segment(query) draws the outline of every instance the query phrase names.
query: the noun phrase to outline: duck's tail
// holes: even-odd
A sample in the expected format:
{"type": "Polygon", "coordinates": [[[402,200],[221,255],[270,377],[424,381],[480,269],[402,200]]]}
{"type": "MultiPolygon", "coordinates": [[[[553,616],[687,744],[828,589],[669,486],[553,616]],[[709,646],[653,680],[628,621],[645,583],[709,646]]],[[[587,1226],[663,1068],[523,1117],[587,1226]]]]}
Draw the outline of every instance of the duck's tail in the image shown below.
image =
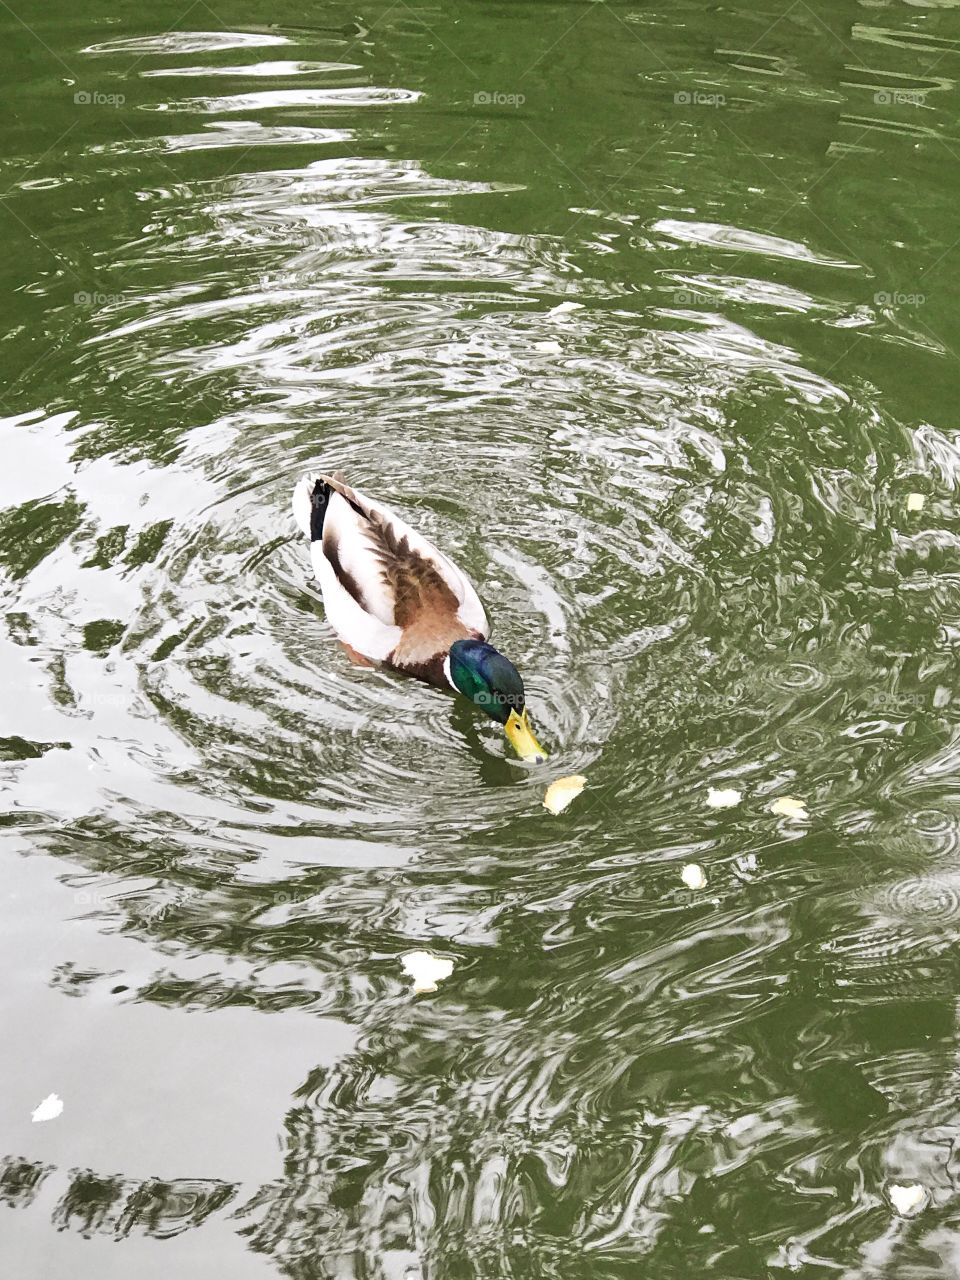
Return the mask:
{"type": "MultiPolygon", "coordinates": [[[[326,477],[317,473],[313,473],[303,477],[295,487],[292,500],[293,513],[297,524],[312,542],[321,539],[325,514],[331,491],[326,477]]],[[[339,473],[334,472],[332,478],[340,479],[339,473]]]]}

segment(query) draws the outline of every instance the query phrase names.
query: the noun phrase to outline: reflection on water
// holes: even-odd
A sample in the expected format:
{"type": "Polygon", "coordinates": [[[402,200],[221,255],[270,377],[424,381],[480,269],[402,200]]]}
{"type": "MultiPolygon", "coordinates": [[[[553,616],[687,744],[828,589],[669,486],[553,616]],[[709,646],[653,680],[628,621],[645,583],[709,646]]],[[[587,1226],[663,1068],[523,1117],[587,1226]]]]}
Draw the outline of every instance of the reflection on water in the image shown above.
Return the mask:
{"type": "Polygon", "coordinates": [[[0,1103],[0,1198],[22,1272],[107,1273],[176,1246],[178,1272],[358,1277],[932,1275],[955,1273],[959,746],[952,700],[960,622],[955,421],[952,156],[958,27],[950,5],[888,7],[874,27],[860,5],[631,9],[565,3],[447,12],[378,4],[364,14],[219,11],[218,29],[188,30],[195,15],[33,12],[4,19],[20,112],[4,126],[9,241],[0,486],[0,782],[7,875],[2,939],[8,1084],[0,1103]],[[496,727],[432,690],[351,666],[326,627],[288,509],[293,481],[314,466],[334,466],[414,520],[480,583],[500,644],[522,668],[551,761],[537,770],[509,758],[496,727]],[[399,958],[424,947],[454,963],[437,993],[412,994],[399,958]],[[547,781],[580,772],[589,786],[560,817],[540,804],[547,781]],[[920,1183],[926,1198],[915,1219],[897,1214],[889,1186],[920,1183]],[[29,1112],[53,1088],[66,1100],[62,1118],[34,1127],[29,1112]],[[707,804],[710,787],[741,795],[729,809],[707,804]],[[806,818],[770,809],[783,796],[801,800],[806,818]],[[680,872],[695,860],[707,884],[691,891],[680,872]]]}

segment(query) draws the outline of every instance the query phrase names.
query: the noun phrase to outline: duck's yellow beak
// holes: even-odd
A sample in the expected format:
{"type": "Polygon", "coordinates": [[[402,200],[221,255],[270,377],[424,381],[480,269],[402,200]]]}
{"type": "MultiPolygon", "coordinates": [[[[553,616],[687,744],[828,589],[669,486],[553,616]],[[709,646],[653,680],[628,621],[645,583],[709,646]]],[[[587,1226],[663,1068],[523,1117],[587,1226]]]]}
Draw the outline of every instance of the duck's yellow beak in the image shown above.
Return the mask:
{"type": "Polygon", "coordinates": [[[537,741],[531,729],[526,708],[520,716],[512,709],[505,726],[505,733],[511,745],[519,757],[524,760],[543,760],[547,758],[547,754],[537,741]]]}

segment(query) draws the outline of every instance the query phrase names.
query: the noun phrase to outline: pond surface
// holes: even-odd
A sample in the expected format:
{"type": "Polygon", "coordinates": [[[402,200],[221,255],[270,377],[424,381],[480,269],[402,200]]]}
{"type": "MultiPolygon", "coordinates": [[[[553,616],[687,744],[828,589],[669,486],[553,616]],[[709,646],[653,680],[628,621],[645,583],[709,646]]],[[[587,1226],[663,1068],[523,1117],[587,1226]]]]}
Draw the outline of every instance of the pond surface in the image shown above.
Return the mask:
{"type": "Polygon", "coordinates": [[[2,8],[4,230],[0,469],[1,903],[0,1257],[16,1279],[288,1277],[398,1280],[956,1276],[960,1263],[960,947],[960,565],[957,303],[960,17],[954,0],[447,4],[114,4],[16,0],[2,8]],[[315,466],[338,467],[450,551],[481,586],[500,646],[524,672],[536,727],[552,756],[540,769],[511,759],[497,727],[436,691],[352,666],[326,626],[288,503],[297,477],[315,466]],[[431,994],[414,993],[400,958],[419,949],[453,962],[453,973],[431,994]],[[588,787],[559,817],[541,805],[547,781],[578,772],[588,787]],[[30,1120],[51,1093],[63,1113],[30,1120]]]}

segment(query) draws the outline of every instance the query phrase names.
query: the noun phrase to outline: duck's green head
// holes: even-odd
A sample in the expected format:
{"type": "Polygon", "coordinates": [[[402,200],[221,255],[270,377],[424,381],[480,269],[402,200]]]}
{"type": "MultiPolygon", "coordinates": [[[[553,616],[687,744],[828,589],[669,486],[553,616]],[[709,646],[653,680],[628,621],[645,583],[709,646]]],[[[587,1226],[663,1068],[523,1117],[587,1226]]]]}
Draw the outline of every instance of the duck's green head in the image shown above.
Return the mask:
{"type": "Polygon", "coordinates": [[[532,760],[546,759],[546,753],[533,735],[526,710],[523,680],[514,665],[489,643],[477,640],[458,640],[451,646],[445,667],[448,679],[452,686],[503,726],[508,739],[520,758],[532,760]]]}

